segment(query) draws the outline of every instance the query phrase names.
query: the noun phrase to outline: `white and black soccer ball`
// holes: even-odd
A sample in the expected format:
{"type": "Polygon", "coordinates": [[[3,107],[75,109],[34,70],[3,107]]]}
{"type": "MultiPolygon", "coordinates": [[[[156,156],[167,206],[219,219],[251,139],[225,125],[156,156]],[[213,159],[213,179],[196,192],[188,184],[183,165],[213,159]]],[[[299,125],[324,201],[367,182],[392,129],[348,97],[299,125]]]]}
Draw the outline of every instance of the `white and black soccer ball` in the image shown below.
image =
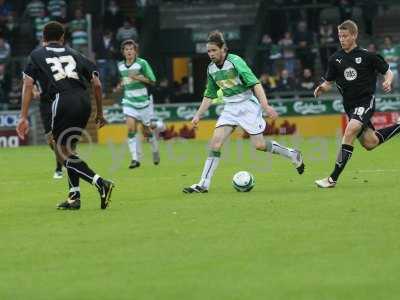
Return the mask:
{"type": "Polygon", "coordinates": [[[239,192],[248,192],[252,190],[255,184],[255,180],[253,175],[250,173],[246,171],[241,171],[236,173],[233,177],[232,184],[233,182],[233,187],[239,192]]]}

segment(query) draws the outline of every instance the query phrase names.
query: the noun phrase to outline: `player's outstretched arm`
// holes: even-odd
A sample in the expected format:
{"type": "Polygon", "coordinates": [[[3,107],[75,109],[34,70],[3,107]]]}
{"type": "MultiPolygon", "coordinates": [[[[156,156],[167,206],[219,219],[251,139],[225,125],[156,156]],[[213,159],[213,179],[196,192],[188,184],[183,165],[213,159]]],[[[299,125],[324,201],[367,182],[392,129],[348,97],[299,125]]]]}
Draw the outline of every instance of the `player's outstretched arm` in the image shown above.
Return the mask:
{"type": "Polygon", "coordinates": [[[118,84],[114,87],[112,91],[113,91],[113,93],[119,92],[122,88],[122,79],[119,83],[118,81],[118,84]]]}
{"type": "Polygon", "coordinates": [[[18,136],[22,139],[24,139],[29,130],[28,113],[31,101],[33,97],[34,80],[30,77],[25,75],[23,79],[22,98],[21,110],[20,114],[20,118],[17,125],[16,129],[18,136]]]}
{"type": "Polygon", "coordinates": [[[390,92],[392,88],[393,74],[391,70],[389,68],[388,70],[384,76],[384,81],[382,83],[382,87],[385,93],[389,93],[390,92]]]}
{"type": "Polygon", "coordinates": [[[91,83],[95,98],[96,102],[96,109],[97,111],[95,120],[97,124],[101,127],[105,125],[107,123],[103,115],[102,98],[102,86],[97,73],[93,73],[91,83]]]}
{"type": "Polygon", "coordinates": [[[207,97],[204,97],[200,106],[194,116],[192,120],[192,125],[195,127],[197,127],[201,117],[208,109],[212,103],[212,99],[207,97]]]}
{"type": "Polygon", "coordinates": [[[130,77],[134,80],[136,80],[148,85],[154,86],[155,85],[155,81],[153,81],[141,74],[137,74],[135,75],[131,75],[130,77]]]}
{"type": "Polygon", "coordinates": [[[272,120],[275,120],[278,116],[277,112],[275,111],[273,107],[269,105],[266,95],[262,86],[260,83],[257,83],[257,84],[253,86],[253,90],[254,94],[259,101],[261,106],[263,109],[272,120]]]}
{"type": "Polygon", "coordinates": [[[314,91],[314,97],[317,98],[323,93],[328,92],[332,87],[332,83],[328,81],[324,81],[323,83],[316,87],[316,89],[314,91]]]}

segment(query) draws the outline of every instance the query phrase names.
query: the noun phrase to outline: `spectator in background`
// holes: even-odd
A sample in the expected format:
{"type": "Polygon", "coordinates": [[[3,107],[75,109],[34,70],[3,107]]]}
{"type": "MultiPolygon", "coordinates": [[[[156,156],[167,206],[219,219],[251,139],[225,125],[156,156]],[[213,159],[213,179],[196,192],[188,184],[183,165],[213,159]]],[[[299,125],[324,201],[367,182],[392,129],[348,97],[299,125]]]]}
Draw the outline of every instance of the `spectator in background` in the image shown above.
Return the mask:
{"type": "Polygon", "coordinates": [[[45,4],[40,0],[32,0],[27,4],[25,12],[25,15],[32,19],[43,16],[43,12],[45,11],[45,4]]]}
{"type": "Polygon", "coordinates": [[[372,42],[368,44],[367,49],[369,52],[376,53],[377,51],[377,45],[373,42],[372,42]]]}
{"type": "Polygon", "coordinates": [[[283,69],[280,74],[280,76],[277,83],[277,87],[276,91],[281,92],[292,92],[294,91],[296,87],[296,83],[294,78],[290,76],[289,77],[289,72],[285,69],[283,69]]]}
{"type": "Polygon", "coordinates": [[[0,28],[1,28],[7,24],[12,13],[12,6],[8,2],[4,0],[0,0],[0,28]]]}
{"type": "Polygon", "coordinates": [[[22,89],[22,85],[21,81],[18,77],[14,77],[11,81],[11,89],[8,95],[9,105],[9,109],[19,109],[21,105],[22,89]]]}
{"type": "Polygon", "coordinates": [[[11,52],[10,50],[10,46],[6,40],[5,40],[3,35],[0,35],[0,64],[4,64],[7,63],[10,57],[11,52]]]}
{"type": "Polygon", "coordinates": [[[376,0],[362,0],[361,6],[362,10],[362,17],[364,22],[365,28],[365,33],[371,36],[373,33],[373,20],[376,16],[378,11],[378,5],[376,0]]]}
{"type": "Polygon", "coordinates": [[[329,57],[335,52],[337,48],[336,45],[336,33],[333,27],[333,25],[324,20],[321,24],[321,25],[319,29],[319,42],[320,46],[319,50],[322,68],[323,74],[325,74],[329,57]]]}
{"type": "Polygon", "coordinates": [[[164,103],[170,103],[172,98],[172,90],[169,84],[168,79],[164,78],[160,81],[159,85],[156,86],[154,90],[154,102],[157,103],[163,104],[164,103]]]}
{"type": "Polygon", "coordinates": [[[0,64],[0,110],[7,110],[9,107],[9,100],[8,95],[11,89],[11,77],[8,73],[6,69],[6,65],[4,63],[0,64]]]}
{"type": "Polygon", "coordinates": [[[399,76],[398,72],[400,55],[400,50],[398,45],[393,45],[393,41],[391,36],[385,36],[384,39],[384,43],[380,53],[389,65],[394,77],[392,83],[393,81],[393,87],[397,89],[399,81],[399,76]]]}
{"type": "Polygon", "coordinates": [[[112,31],[107,29],[103,34],[99,34],[95,39],[93,44],[93,48],[95,55],[97,65],[99,70],[100,76],[100,80],[105,91],[112,86],[116,85],[116,76],[115,55],[117,51],[114,40],[112,31]]]}
{"type": "MultiPolygon", "coordinates": [[[[276,9],[267,17],[268,28],[274,29],[270,31],[271,38],[275,41],[276,41],[282,36],[289,26],[288,22],[290,21],[287,16],[287,10],[283,9],[276,9]]],[[[271,0],[267,2],[277,7],[283,6],[286,2],[282,0],[271,0]]]]}
{"type": "Polygon", "coordinates": [[[71,40],[72,48],[73,48],[83,53],[87,56],[88,54],[88,25],[85,17],[83,13],[82,9],[78,8],[79,9],[76,9],[74,14],[75,18],[68,24],[68,28],[71,35],[71,40]]]}
{"type": "Polygon", "coordinates": [[[124,17],[116,1],[112,0],[109,3],[109,4],[105,13],[104,18],[103,25],[104,23],[104,28],[107,29],[111,30],[113,32],[117,32],[118,29],[123,26],[123,23],[124,17]]]}
{"type": "Polygon", "coordinates": [[[43,15],[34,19],[34,23],[35,35],[37,41],[39,44],[42,40],[43,34],[43,29],[47,22],[48,23],[50,21],[50,17],[48,17],[46,11],[44,10],[42,11],[43,15]]]}
{"type": "Polygon", "coordinates": [[[190,94],[189,93],[189,81],[187,76],[183,76],[185,77],[182,77],[181,82],[179,93],[179,94],[184,95],[190,94]]]}
{"type": "Polygon", "coordinates": [[[63,0],[49,0],[48,4],[47,5],[47,10],[49,13],[49,17],[53,20],[60,22],[60,23],[64,24],[66,23],[67,7],[66,2],[63,0]]]}
{"type": "Polygon", "coordinates": [[[276,90],[277,86],[277,83],[274,77],[271,76],[267,73],[263,73],[260,77],[260,82],[263,87],[266,94],[268,94],[272,93],[276,90]]]}
{"type": "Polygon", "coordinates": [[[288,71],[290,76],[294,76],[295,62],[295,53],[294,44],[291,32],[285,32],[284,36],[278,43],[282,50],[282,55],[284,63],[284,68],[288,71]]]}
{"type": "Polygon", "coordinates": [[[276,73],[276,61],[282,57],[280,49],[280,47],[272,41],[271,37],[267,34],[265,34],[262,38],[261,43],[261,47],[263,62],[262,72],[273,74],[276,73]]]}
{"type": "Polygon", "coordinates": [[[340,18],[340,22],[342,22],[346,20],[351,19],[353,14],[354,1],[352,0],[336,0],[336,1],[335,5],[337,6],[339,13],[340,18]]]}
{"type": "Polygon", "coordinates": [[[310,93],[305,93],[305,96],[310,97],[314,96],[313,95],[314,89],[316,88],[316,84],[312,73],[310,69],[304,69],[302,74],[298,82],[297,89],[302,92],[308,92],[310,93]]]}
{"type": "Polygon", "coordinates": [[[312,34],[307,29],[307,25],[305,21],[300,21],[297,26],[297,30],[294,36],[294,42],[297,47],[297,52],[296,50],[297,58],[300,60],[302,69],[308,68],[309,69],[314,70],[314,59],[315,57],[312,51],[313,42],[313,38],[312,34]]]}
{"type": "Polygon", "coordinates": [[[135,41],[136,42],[138,42],[138,34],[136,29],[133,25],[131,18],[127,17],[124,22],[123,25],[123,27],[119,28],[116,37],[116,39],[119,45],[122,41],[126,40],[131,39],[135,41]]]}

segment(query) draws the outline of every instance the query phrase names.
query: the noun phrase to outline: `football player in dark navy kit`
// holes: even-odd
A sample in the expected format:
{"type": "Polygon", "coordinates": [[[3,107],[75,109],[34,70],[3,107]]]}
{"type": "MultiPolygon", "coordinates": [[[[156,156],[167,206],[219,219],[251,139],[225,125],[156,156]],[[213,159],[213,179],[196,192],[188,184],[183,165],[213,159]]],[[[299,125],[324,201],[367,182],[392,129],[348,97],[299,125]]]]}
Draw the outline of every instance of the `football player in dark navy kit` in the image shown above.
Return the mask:
{"type": "Polygon", "coordinates": [[[28,133],[29,125],[27,118],[29,106],[32,99],[32,88],[37,81],[42,91],[41,98],[48,97],[52,98],[52,133],[56,146],[56,152],[59,160],[67,169],[69,185],[69,194],[67,200],[58,205],[58,209],[80,209],[80,195],[79,180],[82,179],[94,185],[99,191],[102,209],[106,208],[110,202],[111,192],[114,186],[112,182],[104,179],[94,172],[75,152],[76,145],[89,119],[91,111],[90,99],[86,91],[86,82],[90,82],[94,92],[97,109],[96,122],[101,128],[105,123],[102,108],[102,90],[95,65],[80,53],[70,48],[63,46],[64,36],[64,28],[59,22],[48,22],[43,29],[44,46],[36,49],[30,54],[29,61],[24,71],[21,114],[17,128],[17,132],[22,139],[28,133]]]}
{"type": "MultiPolygon", "coordinates": [[[[51,149],[54,151],[55,147],[53,137],[51,132],[52,112],[52,100],[48,97],[40,97],[39,87],[35,84],[33,91],[33,98],[39,98],[39,106],[40,114],[44,129],[46,140],[51,149]]],[[[56,154],[55,156],[56,164],[56,168],[53,177],[55,179],[63,179],[62,164],[58,160],[56,154]]]]}
{"type": "Polygon", "coordinates": [[[382,85],[383,91],[387,93],[391,91],[393,76],[388,64],[380,55],[370,52],[357,46],[357,42],[358,29],[355,22],[348,20],[338,26],[338,32],[340,44],[342,49],[333,54],[330,58],[328,64],[328,69],[325,77],[325,81],[315,89],[314,93],[315,97],[331,89],[333,82],[336,82],[336,86],[343,97],[343,103],[344,109],[349,119],[342,141],[334,169],[329,177],[314,181],[318,187],[325,188],[330,188],[335,186],[342,171],[352,155],[353,151],[353,143],[357,138],[362,146],[367,150],[371,150],[388,140],[400,132],[400,125],[396,124],[376,131],[370,121],[375,109],[375,91],[378,73],[382,74],[384,78],[382,85]]]}

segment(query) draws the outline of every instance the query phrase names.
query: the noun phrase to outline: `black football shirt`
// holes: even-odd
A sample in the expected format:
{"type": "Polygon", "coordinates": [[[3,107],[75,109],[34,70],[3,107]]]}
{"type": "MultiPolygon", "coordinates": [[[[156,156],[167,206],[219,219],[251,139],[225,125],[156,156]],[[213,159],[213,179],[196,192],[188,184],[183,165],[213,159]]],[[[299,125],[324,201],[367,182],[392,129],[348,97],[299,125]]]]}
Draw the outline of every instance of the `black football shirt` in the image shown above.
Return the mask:
{"type": "Polygon", "coordinates": [[[343,103],[345,107],[349,107],[361,104],[366,101],[370,101],[371,97],[375,92],[378,73],[384,74],[388,71],[389,66],[382,56],[368,51],[358,46],[348,53],[343,50],[339,50],[330,57],[328,63],[328,68],[324,79],[331,82],[332,81],[336,82],[337,87],[343,98],[343,103]]]}
{"type": "Polygon", "coordinates": [[[78,52],[68,47],[63,46],[56,43],[50,43],[49,45],[33,50],[29,57],[29,60],[24,70],[24,74],[32,78],[38,86],[41,93],[41,100],[54,99],[55,94],[60,93],[79,88],[85,90],[88,82],[92,79],[92,74],[97,72],[95,64],[78,52]]]}

